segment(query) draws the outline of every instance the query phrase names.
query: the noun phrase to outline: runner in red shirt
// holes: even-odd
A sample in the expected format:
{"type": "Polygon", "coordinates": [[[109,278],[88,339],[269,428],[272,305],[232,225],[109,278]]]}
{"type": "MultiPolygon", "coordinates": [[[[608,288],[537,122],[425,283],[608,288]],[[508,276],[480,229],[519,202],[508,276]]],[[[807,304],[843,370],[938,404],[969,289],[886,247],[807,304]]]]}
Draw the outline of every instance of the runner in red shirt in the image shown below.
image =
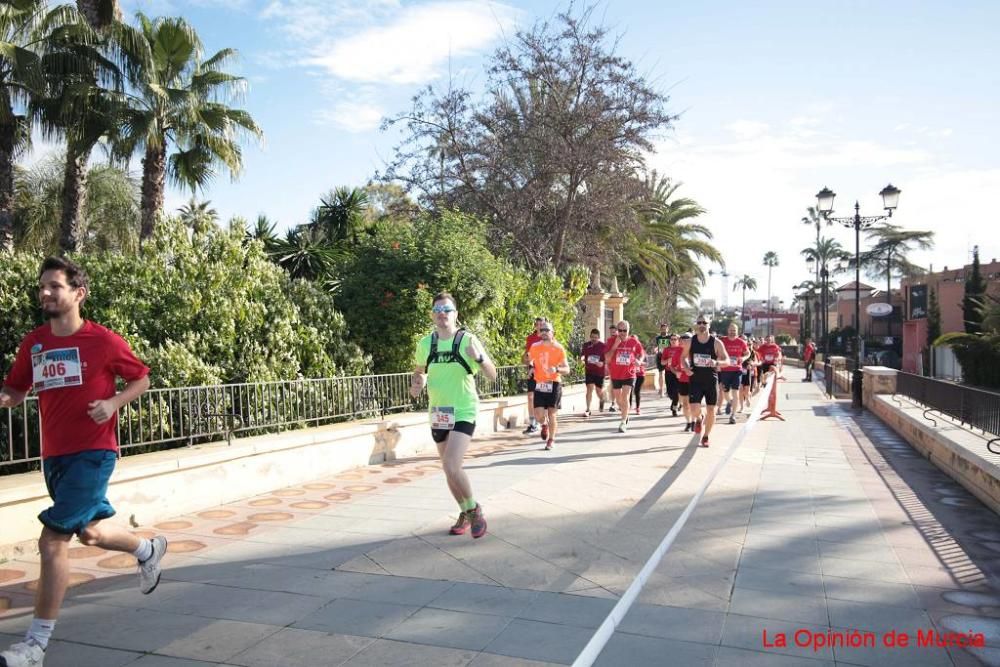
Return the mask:
{"type": "Polygon", "coordinates": [[[526,366],[528,374],[527,386],[528,420],[527,426],[522,434],[533,434],[539,431],[539,425],[535,417],[534,404],[534,392],[536,383],[529,354],[530,347],[541,340],[541,336],[539,331],[548,320],[543,317],[537,317],[534,321],[535,331],[526,337],[524,351],[522,358],[522,363],[526,366]]]}
{"type": "Polygon", "coordinates": [[[636,374],[634,387],[631,398],[635,406],[635,413],[637,416],[640,414],[641,390],[644,384],[646,376],[646,370],[645,351],[643,348],[643,353],[636,360],[636,374]]]}
{"type": "Polygon", "coordinates": [[[593,393],[597,390],[599,402],[599,411],[603,412],[604,406],[603,386],[605,378],[606,366],[604,360],[606,351],[605,344],[600,338],[600,331],[595,328],[590,331],[590,340],[583,345],[581,352],[581,359],[585,366],[585,377],[586,393],[584,417],[590,417],[593,393]]]}
{"type": "Polygon", "coordinates": [[[812,381],[812,375],[815,364],[816,356],[816,346],[810,337],[806,337],[803,353],[803,359],[805,366],[805,375],[804,382],[808,382],[812,381]]]}
{"type": "Polygon", "coordinates": [[[44,260],[39,274],[39,298],[47,323],[29,333],[23,340],[12,367],[0,391],[0,409],[20,405],[32,388],[38,397],[41,416],[43,473],[53,506],[38,514],[43,527],[38,543],[42,564],[35,596],[34,617],[24,639],[0,653],[0,665],[41,665],[70,579],[69,543],[75,533],[83,544],[133,554],[139,563],[140,590],[146,595],[155,589],[160,579],[160,563],[168,544],[163,536],[143,540],[119,526],[103,521],[116,514],[105,493],[117,459],[116,423],[118,410],[140,396],[149,387],[148,368],[134,356],[127,343],[108,329],[82,319],[79,311],[89,292],[86,273],[74,263],[57,257],[44,260]],[[122,392],[116,393],[115,380],[119,377],[127,381],[122,392]]]}
{"type": "MultiPolygon", "coordinates": [[[[671,400],[671,407],[672,417],[677,417],[677,407],[681,403],[680,388],[681,382],[675,369],[679,369],[682,350],[680,343],[680,337],[676,334],[671,334],[668,341],[668,345],[664,347],[661,356],[661,364],[665,371],[667,394],[671,400]]],[[[685,396],[689,393],[685,389],[685,396]]]]}
{"type": "Polygon", "coordinates": [[[758,347],[757,352],[760,362],[760,368],[761,382],[764,382],[763,376],[773,368],[777,368],[779,375],[782,369],[783,361],[781,348],[775,343],[773,335],[767,335],[765,342],[758,347]]]}
{"type": "Polygon", "coordinates": [[[721,368],[720,381],[727,403],[724,409],[729,416],[729,424],[734,424],[737,411],[741,410],[740,399],[740,390],[743,371],[742,364],[750,355],[749,347],[743,339],[738,336],[739,326],[733,322],[728,327],[728,335],[721,340],[729,357],[729,363],[721,368]]]}
{"type": "Polygon", "coordinates": [[[621,413],[621,420],[618,431],[622,433],[626,431],[628,422],[630,395],[635,384],[637,359],[644,359],[644,350],[638,339],[630,334],[630,325],[627,321],[623,320],[617,324],[615,338],[609,341],[606,356],[606,361],[611,379],[614,398],[621,413]]]}

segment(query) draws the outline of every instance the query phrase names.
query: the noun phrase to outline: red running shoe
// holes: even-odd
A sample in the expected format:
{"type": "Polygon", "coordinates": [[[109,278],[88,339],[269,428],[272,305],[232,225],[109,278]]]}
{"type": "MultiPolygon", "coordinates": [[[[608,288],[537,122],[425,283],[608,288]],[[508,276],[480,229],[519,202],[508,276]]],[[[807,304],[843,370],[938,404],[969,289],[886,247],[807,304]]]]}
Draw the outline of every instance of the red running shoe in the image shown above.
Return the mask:
{"type": "Polygon", "coordinates": [[[542,440],[547,440],[548,436],[548,427],[547,423],[541,425],[540,436],[542,440]]]}
{"type": "Polygon", "coordinates": [[[465,533],[470,524],[470,520],[466,511],[461,511],[456,522],[451,528],[449,532],[452,535],[461,535],[465,533]]]}
{"type": "Polygon", "coordinates": [[[706,435],[702,437],[700,445],[701,447],[708,448],[709,446],[709,439],[707,435],[706,435]]]}
{"type": "Polygon", "coordinates": [[[547,451],[552,449],[553,448],[554,440],[552,439],[548,439],[544,448],[547,451]]]}
{"type": "Polygon", "coordinates": [[[481,506],[477,503],[476,507],[468,512],[471,522],[471,533],[473,538],[479,538],[486,534],[487,530],[487,523],[483,515],[481,506]]]}
{"type": "Polygon", "coordinates": [[[702,419],[700,418],[695,422],[694,431],[696,433],[701,433],[702,427],[702,419]]]}

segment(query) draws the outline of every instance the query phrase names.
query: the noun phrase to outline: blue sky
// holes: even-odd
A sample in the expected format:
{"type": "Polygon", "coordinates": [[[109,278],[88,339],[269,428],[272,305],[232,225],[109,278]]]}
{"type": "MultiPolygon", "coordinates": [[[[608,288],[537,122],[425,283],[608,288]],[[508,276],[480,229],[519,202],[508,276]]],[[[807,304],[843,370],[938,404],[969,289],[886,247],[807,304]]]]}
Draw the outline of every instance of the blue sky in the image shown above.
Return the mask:
{"type": "MultiPolygon", "coordinates": [[[[778,252],[781,264],[774,274],[774,291],[790,301],[791,285],[809,277],[799,253],[816,232],[798,222],[820,188],[827,185],[838,193],[837,214],[846,215],[857,198],[864,213],[880,213],[878,191],[890,181],[903,190],[895,222],[909,229],[936,230],[937,250],[913,259],[936,268],[968,262],[971,245],[979,243],[984,260],[1000,256],[997,205],[1000,192],[1000,49],[994,27],[1000,24],[1000,2],[927,2],[886,0],[878,2],[652,2],[608,0],[596,12],[621,38],[619,50],[671,97],[669,110],[682,115],[673,130],[661,138],[648,164],[684,184],[679,193],[696,199],[710,211],[705,217],[732,273],[756,275],[764,293],[767,276],[760,259],[768,249],[778,252]]],[[[265,130],[265,144],[246,147],[246,170],[236,184],[222,176],[205,194],[224,217],[265,213],[285,226],[305,221],[321,194],[338,185],[362,185],[390,156],[396,135],[377,130],[380,117],[408,109],[410,97],[424,85],[446,83],[449,73],[467,86],[482,82],[485,59],[512,31],[558,12],[566,3],[518,0],[508,2],[368,0],[120,0],[127,14],[183,15],[197,28],[209,52],[224,47],[236,47],[243,55],[237,69],[251,84],[244,103],[265,130]]],[[[828,231],[853,249],[853,233],[833,227],[828,231]]],[[[168,196],[168,208],[184,203],[188,195],[176,191],[168,196]]],[[[721,297],[717,280],[703,290],[704,297],[721,297]]]]}

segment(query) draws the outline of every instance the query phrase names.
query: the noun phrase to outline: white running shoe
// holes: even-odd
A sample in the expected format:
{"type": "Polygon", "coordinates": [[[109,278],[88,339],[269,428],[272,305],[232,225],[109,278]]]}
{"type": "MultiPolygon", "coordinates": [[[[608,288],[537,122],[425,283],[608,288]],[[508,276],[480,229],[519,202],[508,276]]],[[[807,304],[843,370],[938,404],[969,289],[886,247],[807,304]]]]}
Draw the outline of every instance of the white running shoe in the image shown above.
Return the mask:
{"type": "Polygon", "coordinates": [[[167,551],[168,542],[164,536],[156,536],[151,539],[153,552],[149,559],[138,564],[138,569],[140,589],[143,594],[149,594],[156,588],[160,580],[161,574],[160,562],[167,551]]]}
{"type": "Polygon", "coordinates": [[[9,647],[8,649],[0,653],[0,660],[7,667],[42,667],[44,660],[44,650],[38,645],[33,642],[18,642],[9,647]]]}

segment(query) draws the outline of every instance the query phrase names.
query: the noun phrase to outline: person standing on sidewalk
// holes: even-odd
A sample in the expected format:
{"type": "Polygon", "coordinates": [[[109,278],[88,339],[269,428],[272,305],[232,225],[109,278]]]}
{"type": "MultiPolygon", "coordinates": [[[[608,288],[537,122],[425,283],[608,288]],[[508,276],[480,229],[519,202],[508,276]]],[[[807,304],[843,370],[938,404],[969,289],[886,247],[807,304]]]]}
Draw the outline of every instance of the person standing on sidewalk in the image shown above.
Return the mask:
{"type": "Polygon", "coordinates": [[[561,407],[561,376],[570,373],[566,352],[562,345],[554,339],[554,332],[550,323],[545,322],[539,330],[542,339],[531,346],[529,353],[534,371],[535,387],[534,403],[537,421],[541,423],[541,438],[546,441],[544,449],[551,450],[554,444],[557,427],[557,419],[558,411],[561,407]]]}
{"type": "Polygon", "coordinates": [[[418,397],[426,385],[429,401],[429,413],[432,438],[436,444],[449,489],[460,508],[458,519],[449,532],[454,535],[463,535],[470,526],[473,539],[481,537],[487,532],[487,523],[480,505],[474,499],[470,480],[463,468],[464,456],[474,434],[479,403],[474,374],[481,369],[489,379],[496,380],[497,372],[494,362],[489,358],[475,335],[457,327],[457,306],[454,298],[448,291],[435,295],[432,305],[432,317],[435,327],[434,332],[422,338],[416,347],[410,393],[414,398],[418,397]]]}
{"type": "Polygon", "coordinates": [[[41,567],[35,598],[34,616],[23,640],[0,652],[0,665],[7,667],[41,667],[70,580],[69,543],[75,534],[84,545],[133,554],[137,559],[140,591],[147,595],[157,587],[161,574],[161,560],[167,551],[167,541],[162,535],[146,540],[119,526],[105,522],[116,513],[105,494],[118,457],[116,430],[118,410],[143,394],[149,388],[148,369],[133,353],[126,341],[109,329],[82,318],[80,310],[90,291],[85,270],[69,260],[52,257],[43,261],[39,276],[39,299],[47,323],[28,333],[21,344],[12,367],[0,391],[0,408],[12,408],[22,403],[30,389],[36,391],[41,415],[43,474],[53,506],[41,512],[38,517],[43,526],[38,543],[41,567]],[[116,393],[116,378],[126,381],[122,393],[116,393]]]}
{"type": "Polygon", "coordinates": [[[590,340],[583,345],[581,352],[581,357],[585,367],[585,377],[586,393],[584,417],[590,417],[593,394],[598,393],[599,411],[604,412],[604,387],[606,367],[604,362],[605,344],[601,339],[600,331],[595,328],[590,331],[590,340]]]}
{"type": "Polygon", "coordinates": [[[816,359],[816,346],[810,337],[806,337],[803,353],[803,359],[805,367],[805,377],[802,382],[811,382],[816,359]]]}

